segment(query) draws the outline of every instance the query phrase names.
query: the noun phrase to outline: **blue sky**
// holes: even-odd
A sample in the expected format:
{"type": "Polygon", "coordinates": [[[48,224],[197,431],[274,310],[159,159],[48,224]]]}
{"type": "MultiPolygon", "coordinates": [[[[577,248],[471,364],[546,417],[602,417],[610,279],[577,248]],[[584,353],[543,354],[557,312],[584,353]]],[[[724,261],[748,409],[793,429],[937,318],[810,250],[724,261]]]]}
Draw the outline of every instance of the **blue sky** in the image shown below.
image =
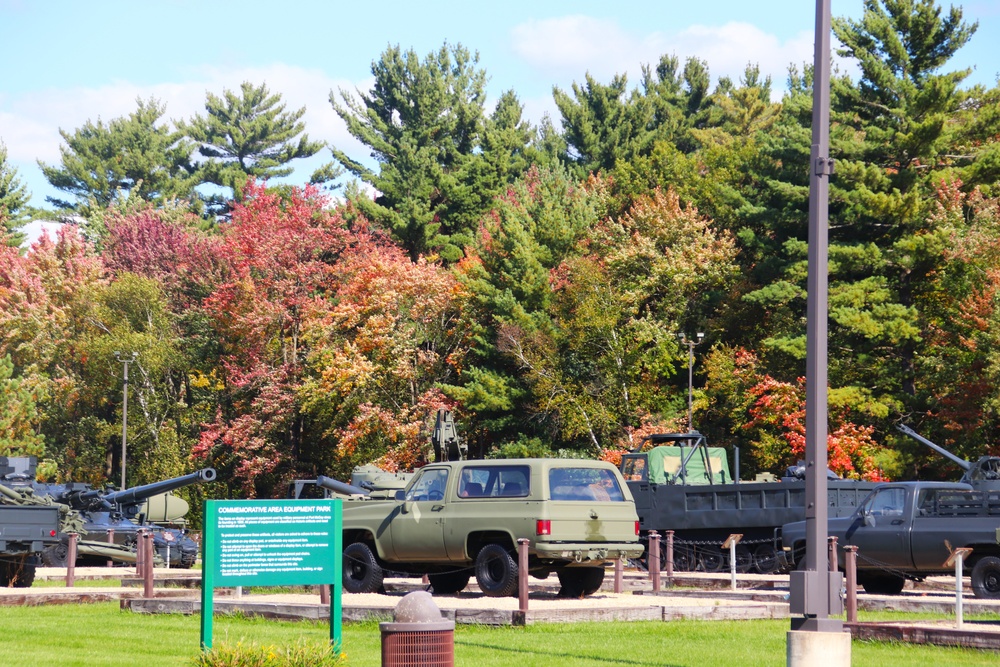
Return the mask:
{"type": "MultiPolygon", "coordinates": [[[[567,89],[588,72],[605,83],[617,72],[627,72],[636,83],[641,63],[655,62],[662,53],[705,58],[714,79],[726,74],[736,80],[748,62],[756,63],[782,88],[789,63],[812,63],[815,2],[807,0],[589,1],[446,2],[442,0],[359,2],[288,0],[283,2],[187,0],[44,0],[0,0],[0,60],[6,64],[0,88],[0,139],[37,205],[43,205],[45,196],[57,194],[44,180],[35,160],[59,164],[60,128],[71,132],[87,121],[125,116],[134,110],[136,98],[154,96],[167,105],[166,118],[188,118],[204,111],[205,93],[238,88],[241,81],[265,82],[272,92],[281,93],[289,109],[306,108],[305,120],[310,138],[330,142],[362,160],[365,151],[349,136],[327,100],[331,90],[366,88],[371,82],[370,65],[389,44],[415,49],[421,56],[449,41],[480,52],[480,64],[490,76],[488,91],[492,100],[509,88],[518,93],[532,121],[553,113],[552,86],[567,89]]],[[[1000,1],[970,0],[962,5],[966,21],[980,21],[977,35],[953,60],[954,67],[976,67],[970,82],[994,86],[1000,69],[1000,1]]],[[[831,0],[834,16],[861,17],[863,0],[831,0]]],[[[313,168],[330,159],[328,151],[300,166],[289,182],[303,183],[313,168]]]]}

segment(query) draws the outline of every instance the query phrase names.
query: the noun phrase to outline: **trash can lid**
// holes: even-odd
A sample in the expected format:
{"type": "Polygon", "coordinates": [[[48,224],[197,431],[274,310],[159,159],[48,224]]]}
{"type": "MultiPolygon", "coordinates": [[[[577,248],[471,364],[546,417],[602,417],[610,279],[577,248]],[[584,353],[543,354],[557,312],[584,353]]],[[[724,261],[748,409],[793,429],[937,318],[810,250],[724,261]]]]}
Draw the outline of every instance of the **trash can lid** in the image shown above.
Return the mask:
{"type": "Polygon", "coordinates": [[[440,622],[442,618],[441,612],[430,593],[426,591],[414,591],[404,596],[395,608],[393,619],[399,623],[413,623],[440,622]]]}

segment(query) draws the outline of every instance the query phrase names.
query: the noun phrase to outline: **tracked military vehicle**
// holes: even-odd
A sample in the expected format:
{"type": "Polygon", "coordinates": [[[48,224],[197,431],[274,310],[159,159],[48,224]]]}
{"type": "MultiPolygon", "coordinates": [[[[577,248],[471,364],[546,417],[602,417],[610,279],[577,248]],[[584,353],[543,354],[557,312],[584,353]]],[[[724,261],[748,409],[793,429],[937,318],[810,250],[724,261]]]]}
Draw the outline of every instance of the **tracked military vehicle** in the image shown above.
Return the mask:
{"type": "MultiPolygon", "coordinates": [[[[635,501],[643,541],[647,541],[650,531],[674,531],[673,565],[676,571],[719,571],[729,567],[729,552],[721,547],[731,534],[743,535],[736,549],[738,571],[777,572],[781,566],[774,544],[775,530],[788,523],[805,519],[805,489],[804,466],[790,466],[782,478],[771,481],[741,481],[731,474],[725,449],[709,447],[704,436],[697,432],[676,434],[657,434],[649,436],[630,453],[623,455],[620,469],[635,501]],[[648,442],[653,445],[648,451],[642,451],[648,442]]],[[[875,486],[875,482],[842,479],[828,472],[828,510],[830,518],[851,515],[875,486]]],[[[666,550],[661,548],[661,558],[665,566],[666,550]]]]}

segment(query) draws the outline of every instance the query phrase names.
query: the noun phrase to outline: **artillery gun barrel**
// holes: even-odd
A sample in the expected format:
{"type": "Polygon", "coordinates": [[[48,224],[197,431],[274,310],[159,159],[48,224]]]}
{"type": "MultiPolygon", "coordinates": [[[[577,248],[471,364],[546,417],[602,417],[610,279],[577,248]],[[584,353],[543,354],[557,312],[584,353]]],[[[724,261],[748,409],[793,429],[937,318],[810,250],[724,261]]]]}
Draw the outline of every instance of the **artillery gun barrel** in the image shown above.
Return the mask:
{"type": "Polygon", "coordinates": [[[896,425],[897,430],[907,435],[924,444],[956,463],[965,471],[970,471],[973,465],[972,463],[959,457],[927,439],[921,436],[908,426],[901,423],[896,425]]]}
{"type": "MultiPolygon", "coordinates": [[[[197,483],[211,482],[216,479],[216,472],[214,468],[207,468],[182,476],[110,493],[104,494],[103,499],[109,503],[120,505],[135,505],[143,502],[152,496],[174,490],[197,483]]],[[[86,492],[83,496],[85,497],[92,493],[99,494],[99,492],[86,492]]]]}
{"type": "Polygon", "coordinates": [[[21,495],[12,489],[6,486],[7,485],[0,484],[0,494],[17,503],[21,504],[23,499],[21,495]]]}
{"type": "Polygon", "coordinates": [[[335,492],[347,495],[369,495],[369,491],[359,487],[336,480],[335,479],[320,475],[317,479],[316,484],[321,487],[335,492]]]}

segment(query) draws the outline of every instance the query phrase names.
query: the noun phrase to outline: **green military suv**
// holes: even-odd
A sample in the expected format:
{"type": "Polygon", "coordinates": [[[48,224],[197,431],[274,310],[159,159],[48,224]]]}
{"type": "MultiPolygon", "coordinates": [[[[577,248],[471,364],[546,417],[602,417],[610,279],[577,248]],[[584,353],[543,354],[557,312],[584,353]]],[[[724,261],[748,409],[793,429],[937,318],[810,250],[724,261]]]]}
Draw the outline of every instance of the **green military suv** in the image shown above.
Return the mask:
{"type": "Polygon", "coordinates": [[[617,468],[601,461],[544,459],[439,462],[420,469],[408,485],[391,500],[351,500],[344,503],[344,589],[350,592],[374,592],[381,589],[385,570],[428,576],[435,593],[452,594],[465,589],[473,573],[486,596],[503,597],[515,594],[518,580],[517,539],[529,540],[528,573],[542,579],[555,571],[565,595],[580,597],[598,591],[604,577],[606,559],[640,557],[644,548],[638,541],[638,519],[632,497],[617,468]]]}

